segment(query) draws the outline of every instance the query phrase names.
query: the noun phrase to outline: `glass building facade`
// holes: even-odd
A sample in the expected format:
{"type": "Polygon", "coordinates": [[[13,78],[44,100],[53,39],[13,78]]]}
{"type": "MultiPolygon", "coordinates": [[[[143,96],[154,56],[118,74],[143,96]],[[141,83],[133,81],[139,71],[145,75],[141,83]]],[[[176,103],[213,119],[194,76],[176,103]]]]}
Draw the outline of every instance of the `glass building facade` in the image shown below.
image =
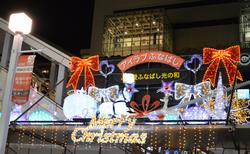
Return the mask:
{"type": "Polygon", "coordinates": [[[151,50],[172,50],[172,32],[171,27],[168,21],[166,13],[164,10],[149,10],[137,11],[126,13],[119,13],[112,16],[107,16],[105,22],[104,33],[103,38],[102,49],[103,55],[108,56],[115,56],[119,55],[121,56],[125,56],[136,53],[151,50]]]}

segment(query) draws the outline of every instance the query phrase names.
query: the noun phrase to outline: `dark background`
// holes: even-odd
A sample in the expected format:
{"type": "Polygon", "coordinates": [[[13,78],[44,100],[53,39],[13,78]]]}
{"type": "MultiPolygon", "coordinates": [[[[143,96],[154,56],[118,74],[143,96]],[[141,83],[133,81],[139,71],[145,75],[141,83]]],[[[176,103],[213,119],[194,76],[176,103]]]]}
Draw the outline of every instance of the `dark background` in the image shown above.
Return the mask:
{"type": "Polygon", "coordinates": [[[94,0],[73,0],[69,1],[63,0],[59,1],[45,0],[0,0],[0,17],[8,21],[11,13],[20,12],[24,12],[32,18],[33,22],[32,31],[31,33],[44,41],[60,49],[64,49],[66,53],[70,53],[79,56],[80,54],[80,49],[90,48],[91,29],[94,5],[94,0]]]}

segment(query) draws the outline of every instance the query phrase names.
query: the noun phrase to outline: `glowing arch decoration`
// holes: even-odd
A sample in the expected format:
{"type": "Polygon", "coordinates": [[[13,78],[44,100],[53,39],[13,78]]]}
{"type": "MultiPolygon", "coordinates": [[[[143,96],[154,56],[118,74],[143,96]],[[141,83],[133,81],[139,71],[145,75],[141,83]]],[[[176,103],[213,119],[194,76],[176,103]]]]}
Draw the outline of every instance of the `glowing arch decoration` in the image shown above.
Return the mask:
{"type": "Polygon", "coordinates": [[[236,79],[238,79],[242,81],[243,79],[240,72],[237,69],[237,63],[241,62],[240,61],[240,46],[238,45],[236,45],[223,50],[219,50],[211,48],[203,48],[203,63],[205,64],[209,64],[209,65],[203,77],[203,81],[207,81],[206,80],[210,81],[213,87],[215,86],[216,76],[219,65],[222,60],[222,64],[223,62],[228,78],[229,84],[232,88],[235,79],[235,75],[236,75],[236,79]]]}
{"type": "Polygon", "coordinates": [[[147,63],[161,63],[169,65],[179,70],[184,61],[184,59],[180,57],[175,55],[168,52],[158,51],[146,51],[148,52],[144,52],[136,54],[135,54],[126,58],[117,64],[118,68],[123,72],[124,72],[130,68],[140,64],[147,63]]]}

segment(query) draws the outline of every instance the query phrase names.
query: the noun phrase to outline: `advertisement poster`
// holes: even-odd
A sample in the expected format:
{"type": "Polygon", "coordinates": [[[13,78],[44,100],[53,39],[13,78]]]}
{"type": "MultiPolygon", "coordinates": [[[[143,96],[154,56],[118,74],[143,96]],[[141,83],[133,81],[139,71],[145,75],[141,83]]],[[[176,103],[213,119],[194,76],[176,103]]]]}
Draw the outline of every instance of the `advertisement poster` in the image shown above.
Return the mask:
{"type": "Polygon", "coordinates": [[[12,101],[14,103],[20,105],[22,105],[28,102],[29,97],[30,87],[32,79],[33,65],[34,65],[35,55],[22,55],[24,56],[20,56],[17,64],[15,78],[13,86],[12,101]]]}

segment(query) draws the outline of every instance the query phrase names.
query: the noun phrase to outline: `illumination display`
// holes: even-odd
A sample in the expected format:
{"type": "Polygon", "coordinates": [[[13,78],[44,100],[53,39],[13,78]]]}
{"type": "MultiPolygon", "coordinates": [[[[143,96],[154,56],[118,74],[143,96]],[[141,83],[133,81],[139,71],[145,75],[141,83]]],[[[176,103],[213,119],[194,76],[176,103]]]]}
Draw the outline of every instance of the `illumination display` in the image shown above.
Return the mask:
{"type": "Polygon", "coordinates": [[[165,94],[166,95],[170,93],[174,92],[173,83],[174,82],[166,82],[162,81],[162,83],[161,88],[157,90],[157,92],[161,92],[165,94]]]}
{"type": "Polygon", "coordinates": [[[118,97],[119,90],[119,86],[118,85],[114,85],[116,86],[112,86],[107,88],[100,88],[92,86],[88,88],[88,95],[89,95],[94,98],[97,102],[102,102],[115,101],[118,97]]]}
{"type": "MultiPolygon", "coordinates": [[[[179,114],[177,113],[169,113],[165,115],[164,120],[181,120],[179,118],[179,114]]],[[[177,122],[164,122],[164,124],[177,124],[177,122]]]]}
{"type": "Polygon", "coordinates": [[[148,115],[149,113],[155,110],[160,107],[160,103],[159,101],[155,101],[152,103],[150,103],[150,100],[151,96],[149,95],[144,95],[142,99],[142,107],[139,107],[138,103],[137,103],[134,101],[133,100],[130,104],[130,106],[134,109],[136,116],[141,117],[148,115]]]}
{"type": "Polygon", "coordinates": [[[115,68],[116,67],[112,64],[108,64],[108,61],[106,60],[102,60],[100,63],[100,71],[99,71],[101,75],[105,77],[105,78],[109,77],[107,76],[111,74],[114,72],[115,68]]]}
{"type": "Polygon", "coordinates": [[[70,66],[69,65],[70,70],[72,73],[72,75],[66,86],[67,87],[73,86],[72,87],[75,91],[77,88],[78,82],[82,72],[84,69],[84,90],[88,90],[86,89],[90,86],[95,86],[95,80],[92,71],[99,71],[100,67],[99,66],[99,57],[97,54],[96,56],[92,56],[86,59],[82,59],[77,57],[71,57],[70,66]]]}
{"type": "Polygon", "coordinates": [[[191,60],[185,62],[184,65],[185,68],[195,74],[201,67],[202,63],[202,57],[199,55],[193,55],[191,58],[191,60]],[[195,63],[196,60],[198,62],[198,66],[195,67],[197,68],[192,68],[192,66],[191,65],[195,63]]]}
{"type": "Polygon", "coordinates": [[[177,100],[181,100],[180,103],[181,104],[190,101],[193,95],[193,98],[197,98],[202,97],[208,95],[211,90],[211,86],[209,81],[204,81],[206,82],[202,82],[195,85],[190,85],[182,83],[175,83],[175,99],[177,100]]]}
{"type": "MultiPolygon", "coordinates": [[[[191,107],[187,109],[183,112],[181,117],[182,117],[183,120],[209,120],[210,118],[209,113],[204,109],[198,106],[194,106],[196,107],[191,107]]],[[[193,124],[203,124],[208,122],[188,122],[186,123],[193,124]]]]}
{"type": "Polygon", "coordinates": [[[65,116],[69,119],[78,118],[91,118],[93,114],[94,115],[95,115],[97,110],[97,103],[94,98],[84,93],[86,92],[83,91],[78,91],[73,94],[69,96],[68,96],[64,99],[63,112],[65,116]]]}
{"type": "Polygon", "coordinates": [[[123,83],[130,84],[131,84],[135,83],[135,79],[134,74],[130,73],[123,73],[122,77],[123,83]]]}
{"type": "MultiPolygon", "coordinates": [[[[10,121],[13,121],[17,119],[22,113],[22,106],[20,105],[15,104],[13,107],[13,111],[12,109],[10,116],[10,121]]],[[[27,119],[26,120],[26,115],[24,115],[17,120],[19,121],[26,121],[27,119]]]]}
{"type": "Polygon", "coordinates": [[[51,121],[55,120],[51,114],[47,112],[43,111],[35,111],[31,113],[28,118],[29,121],[51,121]]]}
{"type": "Polygon", "coordinates": [[[249,89],[237,89],[237,97],[240,99],[250,99],[250,93],[249,89]]]}
{"type": "Polygon", "coordinates": [[[127,119],[121,118],[117,118],[107,119],[103,117],[100,117],[97,121],[96,117],[93,117],[90,122],[89,126],[87,127],[79,128],[75,128],[71,135],[71,139],[75,142],[87,142],[91,143],[95,141],[98,143],[122,143],[127,144],[125,143],[138,144],[142,144],[146,143],[147,133],[130,133],[129,131],[132,129],[136,122],[136,119],[128,118],[127,119]],[[127,126],[121,130],[124,130],[121,132],[114,132],[116,131],[112,129],[116,126],[116,128],[121,128],[120,127],[127,122],[127,126]],[[98,130],[101,132],[97,132],[92,130],[93,128],[98,130]],[[106,129],[110,129],[110,132],[105,132],[106,129]]]}
{"type": "Polygon", "coordinates": [[[125,84],[125,88],[126,92],[130,95],[131,98],[133,94],[138,92],[140,91],[135,88],[135,84],[133,83],[131,84],[125,84]]]}
{"type": "Polygon", "coordinates": [[[219,50],[211,48],[203,48],[203,63],[205,64],[209,64],[209,65],[203,77],[203,81],[207,81],[206,80],[210,81],[213,87],[215,86],[216,78],[217,71],[219,66],[220,62],[222,62],[225,68],[230,86],[232,87],[235,79],[235,75],[236,75],[236,79],[243,81],[243,79],[239,70],[237,70],[237,66],[236,64],[240,62],[240,46],[238,45],[236,45],[223,50],[219,50]]]}

